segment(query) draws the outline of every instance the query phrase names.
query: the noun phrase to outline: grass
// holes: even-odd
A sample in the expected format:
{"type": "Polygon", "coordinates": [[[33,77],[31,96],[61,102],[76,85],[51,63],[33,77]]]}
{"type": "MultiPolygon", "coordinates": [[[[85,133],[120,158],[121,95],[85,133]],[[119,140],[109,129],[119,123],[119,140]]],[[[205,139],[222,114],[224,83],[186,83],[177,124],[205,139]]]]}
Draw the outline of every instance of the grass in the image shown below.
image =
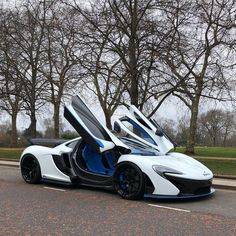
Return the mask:
{"type": "Polygon", "coordinates": [[[19,160],[21,154],[23,150],[22,148],[17,149],[0,148],[0,159],[6,159],[15,160],[19,160]]]}
{"type": "MultiPolygon", "coordinates": [[[[195,150],[196,156],[213,157],[231,158],[236,158],[236,147],[195,147],[195,150]]],[[[183,153],[185,150],[185,148],[183,147],[178,147],[177,146],[176,151],[179,152],[183,153]]]]}
{"type": "Polygon", "coordinates": [[[236,161],[232,160],[217,160],[201,159],[199,161],[208,167],[214,174],[215,175],[231,175],[236,176],[236,161]]]}
{"type": "MultiPolygon", "coordinates": [[[[236,158],[236,147],[195,147],[196,156],[211,157],[234,158],[236,158]]],[[[0,148],[0,158],[3,157],[12,157],[16,158],[20,156],[23,149],[21,148],[0,148]]],[[[178,147],[177,146],[176,151],[179,152],[183,153],[185,150],[185,148],[183,147],[178,147]]]]}
{"type": "MultiPolygon", "coordinates": [[[[212,157],[232,158],[235,157],[235,160],[217,160],[203,159],[199,159],[199,161],[203,163],[205,165],[210,169],[212,170],[215,175],[232,175],[236,176],[236,148],[232,148],[216,147],[196,147],[196,152],[197,156],[212,157]]],[[[21,154],[23,150],[22,148],[17,148],[13,149],[7,148],[0,148],[0,159],[5,160],[19,160],[21,154]]],[[[179,152],[184,152],[184,148],[179,147],[176,151],[179,152]]]]}

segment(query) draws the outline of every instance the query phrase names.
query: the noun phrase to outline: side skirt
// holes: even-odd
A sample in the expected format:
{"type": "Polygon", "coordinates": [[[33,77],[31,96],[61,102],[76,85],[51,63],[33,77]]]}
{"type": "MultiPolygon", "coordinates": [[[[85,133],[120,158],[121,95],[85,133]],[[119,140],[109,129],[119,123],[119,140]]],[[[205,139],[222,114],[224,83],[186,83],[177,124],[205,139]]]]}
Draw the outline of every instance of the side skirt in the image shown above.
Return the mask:
{"type": "Polygon", "coordinates": [[[64,182],[66,181],[55,180],[43,178],[42,177],[41,181],[47,183],[57,184],[67,186],[72,186],[73,184],[74,183],[64,182]]]}
{"type": "Polygon", "coordinates": [[[53,180],[44,178],[43,177],[41,181],[44,183],[56,184],[66,186],[83,186],[95,188],[103,189],[111,191],[114,191],[114,189],[113,185],[107,185],[109,186],[103,185],[99,185],[87,183],[83,182],[78,181],[74,180],[70,183],[63,181],[53,180]]]}

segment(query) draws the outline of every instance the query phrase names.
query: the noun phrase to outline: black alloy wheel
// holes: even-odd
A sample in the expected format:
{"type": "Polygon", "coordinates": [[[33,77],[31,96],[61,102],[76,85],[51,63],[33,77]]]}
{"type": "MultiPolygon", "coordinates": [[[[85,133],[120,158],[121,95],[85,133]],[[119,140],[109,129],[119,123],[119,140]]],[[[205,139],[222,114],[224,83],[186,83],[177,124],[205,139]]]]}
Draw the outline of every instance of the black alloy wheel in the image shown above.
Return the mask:
{"type": "Polygon", "coordinates": [[[27,155],[23,157],[21,161],[21,173],[23,178],[27,183],[34,184],[39,183],[41,179],[41,173],[40,166],[37,159],[33,156],[29,155],[27,155]]]}
{"type": "Polygon", "coordinates": [[[132,163],[123,163],[119,165],[115,171],[114,176],[113,174],[114,187],[117,192],[122,198],[130,200],[135,200],[143,198],[144,194],[144,186],[145,188],[144,178],[143,174],[139,167],[132,163]]]}

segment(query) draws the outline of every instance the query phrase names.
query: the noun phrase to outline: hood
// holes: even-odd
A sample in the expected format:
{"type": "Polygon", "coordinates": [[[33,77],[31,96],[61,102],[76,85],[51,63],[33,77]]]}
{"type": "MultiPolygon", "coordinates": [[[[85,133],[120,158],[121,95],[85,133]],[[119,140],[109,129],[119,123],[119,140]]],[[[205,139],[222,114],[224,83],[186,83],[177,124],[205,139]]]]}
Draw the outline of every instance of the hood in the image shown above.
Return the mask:
{"type": "Polygon", "coordinates": [[[173,176],[183,178],[192,179],[196,179],[200,180],[209,179],[213,178],[213,174],[208,168],[198,161],[186,155],[179,153],[172,152],[164,156],[160,156],[155,159],[155,161],[153,158],[153,162],[157,165],[165,166],[173,169],[183,173],[182,175],[169,173],[166,175],[173,176]]]}

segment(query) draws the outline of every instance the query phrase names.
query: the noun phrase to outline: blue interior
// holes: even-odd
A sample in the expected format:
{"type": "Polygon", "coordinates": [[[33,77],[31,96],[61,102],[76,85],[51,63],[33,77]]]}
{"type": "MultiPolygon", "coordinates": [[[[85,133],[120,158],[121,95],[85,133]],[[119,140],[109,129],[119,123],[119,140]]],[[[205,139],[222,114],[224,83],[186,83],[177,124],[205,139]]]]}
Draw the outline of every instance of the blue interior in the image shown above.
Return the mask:
{"type": "Polygon", "coordinates": [[[89,171],[99,174],[110,175],[110,176],[113,174],[114,166],[112,153],[110,153],[104,154],[104,158],[105,158],[109,168],[106,168],[102,162],[102,156],[98,153],[92,149],[90,145],[86,144],[82,152],[82,156],[84,160],[89,171]]]}

